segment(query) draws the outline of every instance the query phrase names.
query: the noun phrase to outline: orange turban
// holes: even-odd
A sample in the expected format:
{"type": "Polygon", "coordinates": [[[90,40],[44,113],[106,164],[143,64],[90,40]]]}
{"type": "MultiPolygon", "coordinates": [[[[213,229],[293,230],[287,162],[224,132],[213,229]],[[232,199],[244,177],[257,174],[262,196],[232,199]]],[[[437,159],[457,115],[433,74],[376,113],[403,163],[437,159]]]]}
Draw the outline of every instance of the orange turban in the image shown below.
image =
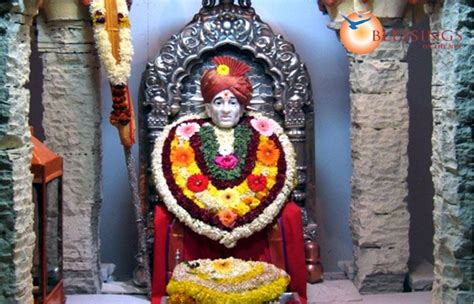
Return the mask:
{"type": "Polygon", "coordinates": [[[242,62],[230,56],[219,56],[213,58],[213,63],[216,64],[216,68],[206,70],[202,76],[201,81],[201,92],[205,103],[210,103],[215,96],[220,92],[227,89],[231,91],[236,97],[239,103],[244,106],[248,105],[252,96],[252,86],[250,80],[244,75],[251,70],[249,66],[242,62]]]}

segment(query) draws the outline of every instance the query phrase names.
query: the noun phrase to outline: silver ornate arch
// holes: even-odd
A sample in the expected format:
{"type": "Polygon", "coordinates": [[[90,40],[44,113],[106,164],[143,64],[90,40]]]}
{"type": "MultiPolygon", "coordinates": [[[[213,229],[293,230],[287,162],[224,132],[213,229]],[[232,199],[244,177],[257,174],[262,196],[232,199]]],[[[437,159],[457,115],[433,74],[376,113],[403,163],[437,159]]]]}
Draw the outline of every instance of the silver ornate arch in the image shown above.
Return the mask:
{"type": "Polygon", "coordinates": [[[142,185],[142,198],[147,206],[153,206],[159,199],[152,186],[149,170],[149,157],[156,137],[163,128],[178,116],[199,111],[202,102],[198,88],[192,88],[197,79],[206,63],[206,57],[222,50],[227,53],[244,54],[245,59],[255,66],[259,66],[269,81],[270,95],[263,90],[255,90],[261,83],[254,83],[255,99],[251,104],[254,109],[276,118],[282,123],[297,151],[298,184],[291,197],[302,207],[305,226],[305,238],[314,240],[316,226],[308,215],[307,208],[314,208],[315,200],[314,149],[314,113],[310,78],[305,65],[301,61],[292,44],[274,32],[268,24],[262,21],[251,6],[251,0],[238,0],[238,4],[233,4],[234,0],[221,0],[217,6],[215,0],[203,0],[203,7],[183,29],[171,37],[154,60],[149,62],[143,76],[140,94],[140,150],[142,185]]]}

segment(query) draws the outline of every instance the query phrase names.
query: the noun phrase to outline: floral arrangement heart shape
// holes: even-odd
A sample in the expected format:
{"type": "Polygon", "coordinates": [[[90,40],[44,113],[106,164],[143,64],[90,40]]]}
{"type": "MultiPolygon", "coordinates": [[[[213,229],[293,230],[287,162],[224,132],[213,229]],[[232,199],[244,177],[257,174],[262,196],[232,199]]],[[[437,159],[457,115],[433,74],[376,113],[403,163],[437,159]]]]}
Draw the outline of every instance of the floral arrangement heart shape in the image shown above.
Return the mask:
{"type": "Polygon", "coordinates": [[[152,171],[156,188],[168,210],[194,231],[219,242],[229,248],[234,246],[239,239],[245,238],[262,229],[272,222],[279,213],[292,190],[296,176],[295,167],[295,153],[292,145],[281,126],[272,119],[254,113],[243,117],[235,128],[227,129],[217,128],[209,119],[194,115],[185,116],[166,127],[156,140],[152,156],[152,171]]]}

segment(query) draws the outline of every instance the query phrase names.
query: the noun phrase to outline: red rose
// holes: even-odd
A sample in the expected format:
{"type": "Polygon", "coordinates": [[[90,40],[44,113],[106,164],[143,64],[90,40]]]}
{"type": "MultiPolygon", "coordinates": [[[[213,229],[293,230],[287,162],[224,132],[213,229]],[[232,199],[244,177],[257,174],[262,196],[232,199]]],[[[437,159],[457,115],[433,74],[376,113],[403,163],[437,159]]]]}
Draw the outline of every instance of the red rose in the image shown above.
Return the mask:
{"type": "Polygon", "coordinates": [[[190,176],[187,181],[187,186],[191,191],[196,192],[201,192],[207,189],[208,183],[209,183],[207,177],[202,174],[195,174],[191,176],[190,176]]]}
{"type": "Polygon", "coordinates": [[[247,179],[247,183],[249,187],[252,191],[257,192],[264,190],[266,186],[267,182],[266,177],[262,175],[249,175],[247,179]]]}

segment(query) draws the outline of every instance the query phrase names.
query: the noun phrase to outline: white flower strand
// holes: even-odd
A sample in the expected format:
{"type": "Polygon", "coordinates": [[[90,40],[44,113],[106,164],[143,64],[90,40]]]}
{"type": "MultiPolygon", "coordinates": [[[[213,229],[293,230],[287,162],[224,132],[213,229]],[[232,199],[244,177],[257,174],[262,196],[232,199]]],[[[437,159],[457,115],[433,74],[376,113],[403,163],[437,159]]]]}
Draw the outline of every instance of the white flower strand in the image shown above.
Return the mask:
{"type": "MultiPolygon", "coordinates": [[[[131,72],[131,63],[133,55],[133,49],[131,31],[129,27],[119,26],[119,51],[120,61],[118,64],[112,53],[112,47],[108,33],[105,28],[105,24],[95,23],[94,26],[94,36],[98,50],[99,57],[105,68],[107,76],[112,85],[122,85],[126,84],[131,72]]],[[[90,12],[93,19],[97,12],[100,12],[106,18],[117,18],[117,16],[107,16],[105,7],[104,0],[92,0],[90,6],[90,12]]],[[[128,18],[128,8],[125,0],[117,0],[117,12],[125,18],[128,18]]]]}
{"type": "MultiPolygon", "coordinates": [[[[228,248],[234,247],[239,239],[248,237],[254,233],[260,231],[273,221],[280,211],[294,187],[294,181],[296,177],[296,155],[292,144],[282,128],[279,124],[275,122],[275,132],[281,143],[284,152],[287,169],[285,182],[280,192],[272,203],[264,209],[260,215],[251,222],[236,228],[229,232],[210,225],[200,220],[194,218],[182,207],[178,203],[168,188],[162,167],[162,152],[165,140],[169,135],[171,129],[177,125],[185,121],[202,117],[194,115],[189,115],[181,118],[172,124],[168,125],[157,138],[155,143],[155,147],[152,153],[152,175],[156,188],[159,192],[168,210],[175,215],[178,219],[197,233],[208,237],[213,240],[218,241],[228,248]]],[[[263,115],[256,113],[252,113],[249,115],[259,118],[263,118],[263,115]]]]}
{"type": "Polygon", "coordinates": [[[233,153],[234,151],[233,144],[234,146],[234,130],[233,128],[229,129],[223,129],[216,127],[215,126],[214,131],[219,147],[218,151],[221,155],[225,156],[233,153]]]}

